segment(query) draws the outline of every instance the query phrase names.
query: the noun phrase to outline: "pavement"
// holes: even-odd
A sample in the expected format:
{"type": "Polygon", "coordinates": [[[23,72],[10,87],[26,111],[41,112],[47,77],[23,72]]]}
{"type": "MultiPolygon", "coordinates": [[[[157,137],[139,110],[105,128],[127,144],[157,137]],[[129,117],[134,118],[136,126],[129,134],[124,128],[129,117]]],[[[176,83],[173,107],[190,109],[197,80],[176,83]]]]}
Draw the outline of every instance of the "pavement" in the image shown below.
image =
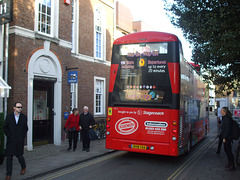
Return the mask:
{"type": "MultiPolygon", "coordinates": [[[[220,154],[216,154],[218,143],[218,138],[216,138],[208,147],[207,149],[200,154],[201,158],[196,160],[198,162],[193,162],[188,168],[184,174],[184,172],[175,180],[240,180],[240,166],[237,166],[235,162],[236,167],[236,171],[225,171],[225,167],[227,164],[227,157],[224,151],[223,144],[222,146],[220,154]]],[[[236,157],[236,153],[235,152],[237,148],[238,141],[234,141],[232,149],[232,151],[235,157],[236,157]]]]}
{"type": "MultiPolygon", "coordinates": [[[[236,163],[235,162],[236,170],[237,171],[225,171],[225,166],[226,166],[228,162],[226,154],[225,155],[223,144],[222,145],[220,154],[216,154],[219,139],[217,136],[218,132],[217,127],[216,115],[211,115],[209,116],[210,122],[210,131],[206,138],[202,141],[212,142],[210,143],[209,143],[207,148],[197,155],[200,156],[194,161],[192,163],[188,168],[184,174],[184,172],[177,178],[175,179],[180,180],[240,180],[240,166],[236,165],[236,163]],[[215,123],[216,120],[216,125],[215,123]]],[[[232,150],[235,160],[236,154],[236,150],[240,139],[238,140],[233,142],[232,146],[232,150]]]]}
{"type": "MultiPolygon", "coordinates": [[[[82,142],[78,142],[78,146],[76,151],[71,150],[67,151],[68,145],[68,141],[62,142],[62,146],[58,146],[51,144],[33,147],[35,148],[31,151],[25,150],[24,155],[27,167],[26,175],[20,176],[20,172],[21,168],[18,162],[16,157],[14,155],[13,165],[13,169],[12,180],[16,180],[33,179],[40,175],[70,166],[74,164],[80,163],[86,161],[114,152],[113,150],[105,149],[105,139],[100,139],[102,140],[97,140],[91,141],[90,148],[90,152],[82,151],[82,142]]],[[[6,158],[3,163],[0,167],[0,180],[5,180],[6,166],[6,158]]]]}
{"type": "MultiPolygon", "coordinates": [[[[52,144],[37,146],[31,151],[25,150],[24,156],[26,161],[27,167],[26,175],[20,176],[20,165],[18,162],[16,157],[14,157],[13,164],[13,171],[12,180],[16,180],[33,179],[38,177],[43,174],[68,167],[74,164],[80,163],[108,154],[115,152],[112,150],[105,149],[105,138],[104,139],[91,141],[91,148],[89,152],[82,151],[82,143],[78,141],[78,148],[74,151],[67,151],[68,145],[67,141],[63,142],[61,146],[56,146],[52,144]]],[[[218,138],[214,135],[216,137],[209,137],[214,138],[209,146],[202,154],[202,158],[195,162],[186,172],[179,175],[176,179],[193,180],[240,180],[240,166],[236,166],[236,171],[227,172],[224,168],[227,162],[227,158],[223,149],[223,146],[220,155],[217,155],[216,153],[218,142],[218,138]]],[[[6,161],[4,161],[4,165],[0,165],[0,180],[4,180],[5,178],[6,161]]],[[[237,144],[237,140],[233,146],[233,152],[235,156],[235,153],[237,144]]]]}

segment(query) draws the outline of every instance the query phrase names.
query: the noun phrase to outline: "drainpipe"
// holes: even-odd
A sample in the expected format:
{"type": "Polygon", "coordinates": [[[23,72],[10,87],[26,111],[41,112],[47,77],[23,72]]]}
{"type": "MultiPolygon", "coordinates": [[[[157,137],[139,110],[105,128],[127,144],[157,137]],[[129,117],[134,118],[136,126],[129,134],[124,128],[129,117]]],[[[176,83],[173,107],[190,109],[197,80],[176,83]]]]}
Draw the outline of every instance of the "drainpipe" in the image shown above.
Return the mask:
{"type": "MultiPolygon", "coordinates": [[[[8,82],[8,56],[9,40],[9,23],[8,23],[6,24],[5,25],[5,79],[4,79],[7,84],[8,82]]],[[[5,96],[4,101],[4,114],[6,118],[7,112],[7,96],[5,96]]]]}
{"type": "MultiPolygon", "coordinates": [[[[4,45],[4,25],[0,25],[0,61],[1,65],[0,69],[1,67],[0,71],[0,75],[3,79],[3,68],[4,70],[3,66],[4,62],[3,64],[4,60],[3,62],[4,48],[3,49],[4,45]]],[[[3,103],[3,98],[0,98],[0,112],[4,112],[3,103]]]]}

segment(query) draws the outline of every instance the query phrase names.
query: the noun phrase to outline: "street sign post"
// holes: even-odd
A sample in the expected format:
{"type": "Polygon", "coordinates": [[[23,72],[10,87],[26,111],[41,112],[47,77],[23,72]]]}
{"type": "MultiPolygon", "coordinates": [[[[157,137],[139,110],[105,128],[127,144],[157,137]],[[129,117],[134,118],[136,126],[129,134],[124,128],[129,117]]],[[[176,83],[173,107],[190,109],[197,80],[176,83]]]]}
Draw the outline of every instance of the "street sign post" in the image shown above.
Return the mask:
{"type": "Polygon", "coordinates": [[[13,20],[13,0],[0,0],[0,25],[12,22],[13,20]]]}

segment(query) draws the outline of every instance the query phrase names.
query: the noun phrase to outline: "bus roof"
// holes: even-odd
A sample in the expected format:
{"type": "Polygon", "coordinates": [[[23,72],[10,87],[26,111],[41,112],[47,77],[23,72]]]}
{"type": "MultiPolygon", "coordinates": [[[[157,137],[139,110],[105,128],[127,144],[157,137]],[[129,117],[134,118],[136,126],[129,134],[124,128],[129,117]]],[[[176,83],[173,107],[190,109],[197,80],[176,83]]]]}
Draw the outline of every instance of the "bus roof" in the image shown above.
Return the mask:
{"type": "Polygon", "coordinates": [[[137,43],[154,42],[162,42],[175,41],[179,41],[178,37],[176,35],[168,33],[152,31],[147,31],[143,32],[139,32],[130,34],[119,38],[115,40],[113,44],[132,44],[137,43]]]}

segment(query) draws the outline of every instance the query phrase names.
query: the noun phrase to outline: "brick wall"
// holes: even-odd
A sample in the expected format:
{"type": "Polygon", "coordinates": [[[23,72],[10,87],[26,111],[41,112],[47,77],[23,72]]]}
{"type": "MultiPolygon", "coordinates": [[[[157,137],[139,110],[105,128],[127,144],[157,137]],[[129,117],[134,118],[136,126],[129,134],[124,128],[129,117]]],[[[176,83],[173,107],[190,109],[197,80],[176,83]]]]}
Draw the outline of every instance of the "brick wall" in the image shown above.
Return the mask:
{"type": "Polygon", "coordinates": [[[32,30],[34,30],[34,26],[35,10],[35,1],[33,0],[27,0],[29,1],[23,0],[13,0],[13,17],[14,21],[9,25],[15,25],[19,26],[32,30]]]}
{"type": "Polygon", "coordinates": [[[68,6],[63,3],[65,1],[60,1],[59,4],[59,11],[60,9],[59,18],[59,38],[67,41],[71,41],[71,37],[72,21],[72,6],[71,4],[69,5],[68,6]]]}
{"type": "MultiPolygon", "coordinates": [[[[78,83],[78,98],[78,107],[81,108],[85,105],[89,106],[91,114],[93,113],[94,97],[94,76],[105,77],[106,79],[106,91],[108,91],[108,87],[110,67],[102,63],[90,62],[75,58],[71,55],[71,49],[57,45],[59,44],[51,42],[50,50],[56,54],[59,59],[62,66],[62,112],[64,112],[66,106],[70,107],[70,86],[67,82],[67,72],[65,69],[66,66],[71,67],[78,67],[79,76],[78,83]]],[[[42,48],[45,40],[43,39],[32,39],[14,34],[11,34],[9,41],[9,84],[12,88],[10,91],[10,95],[8,99],[8,112],[12,112],[13,103],[20,100],[23,104],[23,112],[27,115],[28,81],[28,73],[27,65],[30,58],[37,49],[42,48]]],[[[106,14],[106,56],[107,61],[111,61],[111,52],[113,40],[113,28],[114,16],[112,8],[98,0],[80,0],[79,5],[79,53],[93,57],[94,51],[93,49],[94,45],[94,9],[98,4],[106,14]]],[[[28,1],[18,0],[19,1],[14,0],[14,20],[9,26],[19,26],[34,31],[35,5],[35,1],[33,0],[28,1]]],[[[64,5],[63,1],[59,1],[59,39],[71,42],[71,18],[72,5],[68,6],[64,5]]],[[[62,116],[62,122],[64,122],[63,115],[62,116]]],[[[113,3],[113,0],[108,1],[113,3]]]]}

